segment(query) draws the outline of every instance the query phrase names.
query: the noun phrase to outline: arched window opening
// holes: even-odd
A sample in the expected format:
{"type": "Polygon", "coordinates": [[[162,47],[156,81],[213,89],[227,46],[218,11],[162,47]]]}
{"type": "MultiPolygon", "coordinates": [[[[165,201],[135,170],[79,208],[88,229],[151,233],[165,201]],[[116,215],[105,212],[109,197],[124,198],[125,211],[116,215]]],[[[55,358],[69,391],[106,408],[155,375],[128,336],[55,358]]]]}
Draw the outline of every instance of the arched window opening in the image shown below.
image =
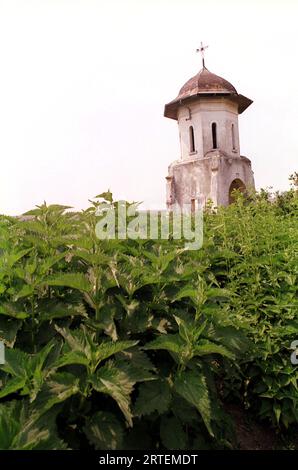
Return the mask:
{"type": "Polygon", "coordinates": [[[191,200],[191,214],[194,214],[196,211],[196,200],[197,199],[193,198],[191,200]]]}
{"type": "Polygon", "coordinates": [[[189,143],[190,153],[196,152],[195,151],[195,146],[194,133],[193,126],[190,126],[189,129],[189,143]]]}
{"type": "Polygon", "coordinates": [[[234,125],[233,123],[231,128],[232,136],[232,146],[233,150],[236,150],[235,137],[235,130],[234,125]]]}
{"type": "Polygon", "coordinates": [[[217,125],[216,123],[212,123],[212,141],[213,149],[217,149],[217,125]]]}
{"type": "Polygon", "coordinates": [[[245,195],[246,191],[246,187],[242,180],[238,178],[237,178],[232,181],[232,182],[229,189],[229,204],[230,204],[234,203],[237,198],[237,192],[244,193],[245,195]]]}

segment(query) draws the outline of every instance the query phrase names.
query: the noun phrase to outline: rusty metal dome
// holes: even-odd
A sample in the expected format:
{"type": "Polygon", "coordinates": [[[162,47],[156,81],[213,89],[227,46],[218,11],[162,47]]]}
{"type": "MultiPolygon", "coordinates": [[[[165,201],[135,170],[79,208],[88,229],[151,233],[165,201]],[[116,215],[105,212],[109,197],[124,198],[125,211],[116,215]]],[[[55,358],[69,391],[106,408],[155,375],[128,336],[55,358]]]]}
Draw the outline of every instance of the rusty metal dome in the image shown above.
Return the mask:
{"type": "Polygon", "coordinates": [[[223,78],[212,73],[205,66],[197,74],[186,82],[180,90],[178,96],[171,102],[165,105],[165,109],[164,116],[177,120],[177,113],[178,107],[182,105],[186,102],[195,101],[193,100],[199,98],[202,96],[228,96],[233,101],[238,102],[238,111],[240,115],[252,102],[250,99],[238,94],[234,86],[229,82],[223,78]]]}
{"type": "Polygon", "coordinates": [[[233,85],[226,80],[212,73],[205,67],[200,70],[198,74],[193,77],[186,82],[181,89],[177,98],[178,99],[182,99],[190,96],[195,95],[202,93],[233,93],[237,94],[237,92],[233,85]]]}

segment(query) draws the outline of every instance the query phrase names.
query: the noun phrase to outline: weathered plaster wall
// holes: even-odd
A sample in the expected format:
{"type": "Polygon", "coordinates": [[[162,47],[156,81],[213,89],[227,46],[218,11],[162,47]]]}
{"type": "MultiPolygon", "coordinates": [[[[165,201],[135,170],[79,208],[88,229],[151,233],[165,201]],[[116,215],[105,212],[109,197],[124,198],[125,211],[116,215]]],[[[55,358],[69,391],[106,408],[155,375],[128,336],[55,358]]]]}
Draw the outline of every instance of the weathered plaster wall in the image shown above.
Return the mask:
{"type": "Polygon", "coordinates": [[[178,111],[178,126],[180,138],[181,158],[170,165],[167,180],[167,207],[171,210],[191,204],[192,199],[204,204],[210,199],[215,206],[229,204],[229,189],[233,180],[240,179],[248,189],[254,189],[254,179],[250,159],[240,156],[240,150],[237,103],[231,101],[228,97],[209,96],[207,97],[198,97],[197,101],[191,103],[187,106],[181,105],[178,111]],[[190,152],[189,126],[193,126],[195,142],[195,152],[190,152]],[[212,125],[215,121],[217,125],[217,149],[213,149],[212,132],[212,125]],[[232,123],[234,127],[234,147],[232,135],[232,123]]]}
{"type": "Polygon", "coordinates": [[[232,181],[239,178],[245,185],[247,189],[254,188],[254,180],[250,160],[245,157],[234,158],[225,156],[220,151],[215,151],[214,154],[204,158],[198,158],[186,161],[180,161],[172,163],[169,167],[169,175],[167,178],[167,204],[169,209],[182,208],[187,204],[191,204],[191,200],[195,199],[204,204],[210,199],[215,206],[229,204],[229,191],[232,181]]]}
{"type": "Polygon", "coordinates": [[[195,103],[191,103],[187,106],[181,106],[178,112],[178,125],[180,136],[181,160],[187,160],[195,158],[203,158],[208,152],[213,151],[212,134],[212,123],[217,123],[217,148],[224,152],[232,157],[240,157],[240,151],[237,104],[224,97],[203,97],[198,99],[195,103]],[[189,130],[189,126],[193,126],[194,132],[196,152],[190,154],[189,130]],[[232,135],[232,124],[234,124],[235,146],[235,150],[233,150],[232,135]]]}

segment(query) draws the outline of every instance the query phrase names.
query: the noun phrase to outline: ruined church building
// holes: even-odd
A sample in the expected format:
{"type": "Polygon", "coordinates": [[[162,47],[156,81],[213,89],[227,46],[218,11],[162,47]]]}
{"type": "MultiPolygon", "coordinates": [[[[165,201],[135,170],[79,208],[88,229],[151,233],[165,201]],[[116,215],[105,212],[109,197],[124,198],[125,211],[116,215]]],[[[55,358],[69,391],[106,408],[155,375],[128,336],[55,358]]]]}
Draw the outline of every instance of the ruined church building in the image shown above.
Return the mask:
{"type": "Polygon", "coordinates": [[[226,80],[212,73],[205,67],[204,54],[205,46],[201,44],[201,48],[197,50],[202,53],[202,68],[199,73],[186,82],[175,99],[165,105],[164,116],[176,120],[178,124],[180,143],[180,159],[170,164],[167,178],[167,206],[168,210],[182,209],[189,206],[193,211],[200,205],[205,206],[209,199],[214,206],[227,205],[233,201],[233,189],[243,190],[254,189],[254,179],[250,160],[240,154],[238,115],[242,113],[252,104],[252,100],[238,93],[232,84],[226,80]]]}

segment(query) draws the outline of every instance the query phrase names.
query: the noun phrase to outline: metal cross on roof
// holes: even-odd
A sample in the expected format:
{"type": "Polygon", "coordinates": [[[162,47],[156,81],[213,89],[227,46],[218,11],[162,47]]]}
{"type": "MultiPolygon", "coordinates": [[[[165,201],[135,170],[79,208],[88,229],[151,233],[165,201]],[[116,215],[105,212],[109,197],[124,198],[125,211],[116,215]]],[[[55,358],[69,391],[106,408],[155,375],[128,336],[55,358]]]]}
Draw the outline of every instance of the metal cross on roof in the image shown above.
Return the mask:
{"type": "Polygon", "coordinates": [[[206,45],[204,47],[203,42],[201,42],[200,48],[196,49],[196,52],[200,52],[201,53],[202,61],[203,68],[205,68],[204,51],[205,53],[205,50],[210,46],[206,45]]]}

